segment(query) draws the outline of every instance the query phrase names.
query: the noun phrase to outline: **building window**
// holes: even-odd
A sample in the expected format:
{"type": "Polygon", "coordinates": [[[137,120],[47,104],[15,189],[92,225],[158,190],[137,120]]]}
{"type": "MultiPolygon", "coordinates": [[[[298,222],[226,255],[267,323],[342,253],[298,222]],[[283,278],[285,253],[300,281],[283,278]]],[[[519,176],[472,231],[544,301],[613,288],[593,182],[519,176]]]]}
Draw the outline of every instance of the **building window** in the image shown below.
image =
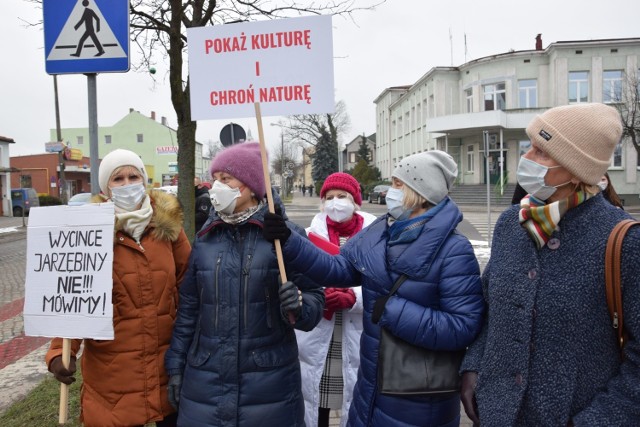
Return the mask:
{"type": "Polygon", "coordinates": [[[429,117],[434,117],[436,116],[435,111],[435,101],[434,96],[433,94],[429,96],[429,117]]]}
{"type": "Polygon", "coordinates": [[[612,103],[621,102],[622,98],[622,93],[623,71],[619,70],[612,70],[608,71],[604,71],[603,76],[603,103],[612,103]]]}
{"type": "Polygon", "coordinates": [[[356,152],[350,152],[349,155],[349,163],[355,163],[356,161],[356,152]]]}
{"type": "Polygon", "coordinates": [[[475,161],[474,146],[470,144],[467,148],[467,172],[472,173],[474,172],[475,168],[475,161]]]}
{"type": "Polygon", "coordinates": [[[484,95],[484,111],[500,110],[504,110],[506,107],[506,96],[505,83],[499,83],[497,84],[486,85],[483,87],[484,95]]]}
{"type": "Polygon", "coordinates": [[[143,134],[137,134],[137,143],[143,143],[143,134]]]}
{"type": "Polygon", "coordinates": [[[588,85],[589,73],[586,71],[581,71],[577,72],[569,72],[569,103],[580,103],[589,102],[589,92],[588,85]]]}
{"type": "Polygon", "coordinates": [[[83,136],[77,136],[77,145],[83,145],[83,136]]]}
{"type": "Polygon", "coordinates": [[[20,187],[23,188],[32,188],[32,179],[31,175],[20,175],[20,187]]]}
{"type": "Polygon", "coordinates": [[[472,113],[473,111],[473,92],[471,88],[465,90],[466,104],[466,112],[468,113],[472,113]]]}
{"type": "Polygon", "coordinates": [[[537,81],[534,79],[528,79],[524,80],[518,80],[519,105],[520,108],[537,108],[537,81]]]}
{"type": "Polygon", "coordinates": [[[613,168],[622,168],[623,162],[623,155],[622,142],[619,142],[616,146],[612,156],[611,161],[610,167],[613,168]]]}
{"type": "Polygon", "coordinates": [[[112,140],[111,135],[106,135],[104,136],[105,140],[105,144],[111,144],[112,140]]]}

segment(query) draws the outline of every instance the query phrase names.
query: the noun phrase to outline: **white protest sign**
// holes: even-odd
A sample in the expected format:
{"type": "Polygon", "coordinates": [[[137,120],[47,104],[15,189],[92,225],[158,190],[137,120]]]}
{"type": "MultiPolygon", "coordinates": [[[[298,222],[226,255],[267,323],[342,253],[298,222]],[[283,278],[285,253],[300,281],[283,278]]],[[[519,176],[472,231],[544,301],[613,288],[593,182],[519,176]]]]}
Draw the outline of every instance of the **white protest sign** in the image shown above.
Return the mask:
{"type": "Polygon", "coordinates": [[[300,114],[333,113],[335,107],[334,96],[333,58],[331,16],[306,17],[190,28],[187,29],[190,85],[191,113],[194,120],[251,117],[255,115],[254,103],[259,102],[263,116],[300,114]]]}
{"type": "Polygon", "coordinates": [[[70,338],[90,338],[106,340],[113,340],[112,274],[113,256],[114,210],[112,203],[31,208],[27,233],[27,258],[24,315],[25,335],[70,338]]]}

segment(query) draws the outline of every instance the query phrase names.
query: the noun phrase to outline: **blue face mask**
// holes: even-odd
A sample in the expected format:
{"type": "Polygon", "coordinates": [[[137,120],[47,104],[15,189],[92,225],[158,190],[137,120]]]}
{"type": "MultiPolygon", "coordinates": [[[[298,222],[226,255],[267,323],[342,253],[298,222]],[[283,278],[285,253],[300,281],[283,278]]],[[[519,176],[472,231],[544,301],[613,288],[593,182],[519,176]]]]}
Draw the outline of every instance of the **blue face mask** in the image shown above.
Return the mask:
{"type": "Polygon", "coordinates": [[[557,190],[557,188],[561,187],[571,182],[571,181],[555,186],[548,186],[545,182],[545,177],[549,169],[559,168],[563,166],[548,167],[523,157],[521,157],[517,171],[517,180],[521,187],[529,194],[539,200],[545,201],[553,195],[557,190]]]}
{"type": "Polygon", "coordinates": [[[403,204],[403,192],[401,189],[393,188],[393,187],[388,189],[387,194],[385,198],[388,212],[394,219],[398,220],[402,220],[406,219],[410,215],[411,211],[410,209],[404,209],[403,204]]]}

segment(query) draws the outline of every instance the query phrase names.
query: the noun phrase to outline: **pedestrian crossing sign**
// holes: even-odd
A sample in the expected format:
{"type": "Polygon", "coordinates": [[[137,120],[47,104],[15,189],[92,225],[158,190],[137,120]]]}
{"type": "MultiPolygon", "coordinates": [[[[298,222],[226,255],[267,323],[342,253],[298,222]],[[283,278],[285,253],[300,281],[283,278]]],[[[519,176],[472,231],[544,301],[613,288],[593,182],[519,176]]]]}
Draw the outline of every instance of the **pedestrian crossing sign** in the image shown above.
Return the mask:
{"type": "Polygon", "coordinates": [[[114,72],[127,72],[129,68],[129,0],[43,0],[43,16],[45,43],[45,64],[47,74],[60,74],[114,72]]]}

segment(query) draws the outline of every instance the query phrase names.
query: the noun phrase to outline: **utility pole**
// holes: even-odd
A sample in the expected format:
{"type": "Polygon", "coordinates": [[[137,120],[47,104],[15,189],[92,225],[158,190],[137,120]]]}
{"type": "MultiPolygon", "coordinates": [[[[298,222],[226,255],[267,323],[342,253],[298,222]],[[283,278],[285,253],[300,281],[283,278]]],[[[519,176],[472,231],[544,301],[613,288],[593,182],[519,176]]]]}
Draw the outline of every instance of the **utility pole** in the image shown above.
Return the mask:
{"type": "MultiPolygon", "coordinates": [[[[66,188],[65,171],[65,164],[63,156],[63,151],[58,151],[58,163],[60,172],[58,186],[59,184],[59,193],[62,203],[66,204],[68,200],[66,188]]],[[[53,75],[54,83],[55,116],[56,120],[56,126],[57,142],[62,143],[59,106],[58,94],[57,79],[57,75],[53,75]]]]}

